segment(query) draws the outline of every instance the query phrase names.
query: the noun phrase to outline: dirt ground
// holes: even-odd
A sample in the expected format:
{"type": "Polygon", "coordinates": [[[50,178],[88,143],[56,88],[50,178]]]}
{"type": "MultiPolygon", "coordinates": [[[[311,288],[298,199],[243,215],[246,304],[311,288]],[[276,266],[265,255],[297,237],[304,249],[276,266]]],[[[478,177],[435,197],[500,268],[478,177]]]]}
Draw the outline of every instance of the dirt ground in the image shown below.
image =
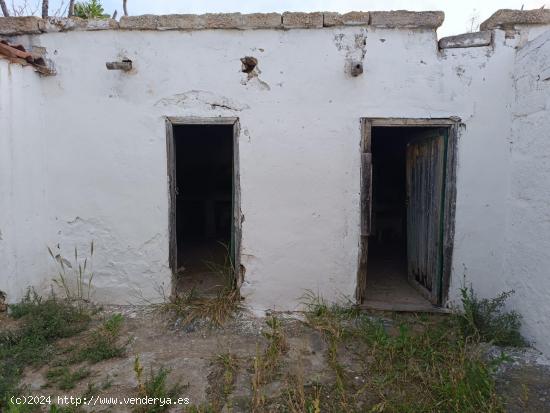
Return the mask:
{"type": "MultiPolygon", "coordinates": [[[[60,391],[53,387],[46,387],[46,366],[36,370],[28,368],[25,372],[23,384],[28,386],[29,393],[56,396],[82,396],[92,382],[99,397],[135,397],[138,383],[134,369],[135,359],[138,355],[146,373],[151,368],[165,367],[169,369],[168,383],[178,383],[182,386],[178,396],[189,399],[191,405],[199,406],[222,401],[219,407],[222,412],[251,412],[250,402],[254,397],[254,357],[264,351],[269,342],[263,333],[269,330],[265,319],[256,317],[246,312],[240,312],[222,328],[214,328],[200,321],[184,326],[181,320],[151,311],[149,307],[129,306],[111,306],[103,309],[97,319],[118,313],[125,317],[120,339],[128,343],[125,357],[112,359],[90,365],[91,375],[78,383],[77,387],[68,391],[60,391]],[[227,370],[223,369],[220,362],[222,355],[231,355],[234,362],[227,389],[227,370]]],[[[510,412],[550,412],[550,361],[533,349],[521,350],[506,350],[510,358],[498,369],[497,386],[510,412]]],[[[334,373],[327,363],[327,345],[321,334],[303,323],[299,314],[278,314],[287,344],[287,349],[281,356],[281,369],[303,379],[305,387],[312,383],[325,383],[330,385],[335,380],[334,373]]],[[[364,379],[363,365],[353,348],[338,347],[338,358],[346,373],[360,384],[364,379]]],[[[270,398],[278,397],[291,383],[285,382],[286,374],[279,374],[262,385],[261,393],[270,398]]],[[[106,412],[132,412],[132,406],[106,404],[99,406],[83,407],[85,411],[106,412]]],[[[486,350],[489,357],[498,357],[502,349],[491,347],[486,350]]],[[[392,320],[387,316],[383,322],[391,330],[392,320]]],[[[186,411],[182,405],[169,410],[175,412],[186,411]]],[[[80,340],[77,336],[67,340],[71,341],[80,340]]],[[[193,410],[198,412],[215,410],[193,410]]]]}

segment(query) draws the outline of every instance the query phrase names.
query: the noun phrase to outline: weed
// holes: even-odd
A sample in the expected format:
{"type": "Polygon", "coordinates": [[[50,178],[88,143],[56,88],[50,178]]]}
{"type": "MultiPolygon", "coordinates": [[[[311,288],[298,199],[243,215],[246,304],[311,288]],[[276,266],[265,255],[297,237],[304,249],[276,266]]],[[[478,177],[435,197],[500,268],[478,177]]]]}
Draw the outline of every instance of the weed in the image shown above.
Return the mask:
{"type": "Polygon", "coordinates": [[[299,374],[290,375],[287,379],[287,387],[285,391],[286,401],[286,406],[289,412],[294,413],[321,413],[320,387],[315,386],[311,395],[306,394],[304,382],[303,374],[299,373],[299,374]]]}
{"type": "Polygon", "coordinates": [[[53,343],[58,339],[72,336],[86,329],[90,320],[90,316],[85,310],[77,308],[65,300],[58,299],[53,293],[47,298],[40,297],[34,290],[29,289],[21,302],[10,306],[11,317],[20,320],[21,326],[15,330],[3,331],[0,335],[0,394],[0,410],[8,405],[7,401],[10,396],[18,394],[19,381],[24,367],[28,365],[42,365],[53,355],[53,343]]]}
{"type": "Polygon", "coordinates": [[[270,331],[264,331],[263,334],[268,340],[268,345],[262,358],[264,374],[270,375],[277,369],[280,360],[280,356],[288,352],[289,347],[282,329],[280,320],[273,315],[266,320],[266,324],[270,327],[270,331]]]}
{"type": "Polygon", "coordinates": [[[365,358],[369,360],[366,389],[377,395],[378,401],[374,404],[373,411],[424,412],[454,411],[468,413],[483,412],[502,412],[502,405],[496,396],[493,376],[494,366],[486,363],[473,345],[463,339],[452,328],[452,323],[445,319],[421,332],[415,332],[409,323],[402,323],[396,333],[390,335],[381,323],[364,318],[360,329],[356,332],[366,346],[365,358]]]}
{"type": "Polygon", "coordinates": [[[78,351],[71,361],[78,362],[86,360],[92,363],[96,363],[105,360],[118,357],[122,357],[125,353],[126,349],[126,345],[119,345],[118,343],[120,332],[124,319],[121,314],[114,314],[109,318],[97,329],[93,331],[86,344],[81,348],[78,351]]]}
{"type": "Polygon", "coordinates": [[[265,397],[263,393],[261,388],[264,383],[263,366],[263,361],[262,356],[257,348],[256,355],[253,359],[253,373],[251,381],[252,389],[251,411],[254,413],[263,411],[263,407],[265,403],[265,397]]]}
{"type": "Polygon", "coordinates": [[[203,409],[195,411],[211,411],[207,409],[217,412],[221,410],[225,404],[228,406],[229,411],[231,411],[232,401],[232,396],[236,375],[239,365],[237,357],[230,353],[224,353],[216,356],[212,363],[214,368],[208,376],[208,380],[210,384],[207,391],[209,403],[205,405],[193,406],[197,409],[203,409]]]}
{"type": "Polygon", "coordinates": [[[311,290],[306,290],[301,299],[301,303],[305,306],[306,314],[309,318],[314,317],[320,318],[328,316],[342,320],[356,318],[361,315],[361,311],[358,307],[354,305],[352,301],[345,297],[346,305],[336,303],[328,304],[320,295],[316,294],[311,290]]]}
{"type": "Polygon", "coordinates": [[[280,359],[282,355],[287,353],[289,349],[287,341],[282,328],[281,321],[273,315],[266,320],[266,324],[270,327],[270,331],[263,332],[264,337],[268,340],[268,344],[264,352],[260,354],[259,347],[256,352],[256,356],[253,359],[253,374],[251,380],[253,396],[251,402],[251,406],[252,412],[263,412],[266,398],[261,388],[272,378],[279,368],[280,364],[280,359]]]}
{"type": "MultiPolygon", "coordinates": [[[[144,369],[137,355],[134,362],[134,370],[138,384],[138,398],[152,398],[158,400],[177,399],[183,387],[178,384],[168,387],[167,380],[170,370],[162,367],[155,371],[152,366],[149,373],[145,378],[143,374],[144,369]]],[[[170,405],[161,403],[156,400],[155,404],[150,404],[138,406],[133,410],[137,413],[155,413],[164,412],[170,409],[170,405]]]]}
{"type": "Polygon", "coordinates": [[[221,287],[225,290],[230,291],[234,290],[236,287],[235,267],[231,256],[230,249],[226,243],[219,242],[225,251],[224,256],[224,261],[222,264],[212,261],[204,261],[205,264],[212,273],[217,274],[222,281],[221,287]]]}
{"type": "Polygon", "coordinates": [[[92,240],[90,247],[90,260],[86,256],[82,261],[78,254],[78,250],[75,246],[74,253],[74,260],[72,264],[69,260],[62,256],[59,250],[59,244],[57,247],[58,252],[55,254],[49,246],[48,251],[51,257],[58,266],[58,271],[57,278],[52,279],[60,289],[61,288],[68,300],[75,303],[80,308],[86,306],[90,301],[90,297],[92,289],[92,282],[94,275],[91,266],[94,250],[94,244],[92,240]]]}
{"type": "Polygon", "coordinates": [[[496,297],[491,299],[479,299],[470,284],[469,288],[465,286],[461,288],[461,296],[463,308],[463,312],[456,317],[458,322],[459,327],[465,337],[472,337],[498,345],[503,346],[514,346],[518,347],[525,346],[526,342],[520,333],[521,321],[521,315],[515,311],[505,312],[504,309],[506,300],[515,293],[513,291],[503,292],[496,297]]]}
{"type": "Polygon", "coordinates": [[[223,369],[223,392],[226,399],[232,392],[235,379],[235,373],[237,369],[238,365],[237,360],[235,356],[229,353],[217,355],[217,359],[223,369]]]}
{"type": "Polygon", "coordinates": [[[155,307],[161,311],[174,313],[177,317],[182,317],[184,325],[190,324],[198,319],[204,319],[209,321],[211,325],[217,326],[221,326],[235,314],[241,308],[240,301],[241,299],[240,294],[235,284],[235,271],[228,252],[226,252],[225,261],[223,265],[206,262],[212,272],[218,273],[223,281],[223,285],[218,290],[214,297],[208,296],[200,296],[195,288],[191,289],[189,292],[179,293],[175,299],[168,301],[155,307]]]}
{"type": "Polygon", "coordinates": [[[220,410],[209,404],[201,404],[203,405],[195,406],[197,405],[188,406],[184,411],[187,413],[218,413],[220,410]]]}
{"type": "MultiPolygon", "coordinates": [[[[327,360],[335,374],[334,386],[323,389],[328,411],[352,412],[357,411],[410,413],[415,412],[502,412],[502,405],[496,394],[493,373],[497,364],[485,362],[473,340],[464,338],[452,319],[446,318],[411,317],[402,319],[395,327],[388,328],[380,321],[341,306],[328,305],[320,298],[311,293],[306,296],[307,322],[322,333],[328,346],[327,360]],[[353,367],[360,370],[353,373],[362,377],[364,381],[358,388],[347,377],[346,369],[338,362],[339,348],[343,345],[350,346],[362,363],[353,367]],[[333,391],[339,404],[334,405],[333,391]]],[[[300,393],[294,392],[294,399],[302,400],[300,393]]]]}
{"type": "Polygon", "coordinates": [[[77,383],[90,375],[90,370],[86,368],[82,367],[72,372],[68,367],[61,367],[53,368],[49,369],[46,376],[50,383],[55,384],[61,390],[69,390],[74,388],[77,383]]]}
{"type": "Polygon", "coordinates": [[[75,404],[64,406],[60,406],[56,404],[52,404],[48,412],[51,413],[77,413],[82,411],[81,407],[80,406],[75,404]]]}

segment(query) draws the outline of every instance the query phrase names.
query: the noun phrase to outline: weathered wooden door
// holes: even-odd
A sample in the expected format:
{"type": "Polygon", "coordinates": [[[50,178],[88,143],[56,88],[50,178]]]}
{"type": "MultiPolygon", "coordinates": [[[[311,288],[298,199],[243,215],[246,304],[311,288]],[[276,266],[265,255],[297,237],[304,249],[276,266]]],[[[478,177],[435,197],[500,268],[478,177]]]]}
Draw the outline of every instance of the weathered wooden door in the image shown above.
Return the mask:
{"type": "Polygon", "coordinates": [[[407,204],[407,269],[409,282],[434,304],[441,304],[442,297],[443,269],[444,202],[448,131],[444,128],[438,128],[420,132],[417,137],[407,145],[406,156],[407,204]]]}
{"type": "MultiPolygon", "coordinates": [[[[169,194],[170,203],[169,214],[169,263],[173,276],[177,275],[178,268],[177,251],[178,251],[177,244],[176,208],[177,204],[177,193],[176,156],[174,137],[173,126],[172,122],[166,119],[167,141],[167,157],[168,165],[167,170],[168,174],[169,194]]],[[[172,283],[173,290],[175,287],[175,283],[172,283]]]]}
{"type": "Polygon", "coordinates": [[[233,171],[232,194],[232,214],[231,237],[231,244],[230,251],[236,286],[238,289],[242,284],[244,276],[241,270],[240,252],[241,234],[241,220],[240,197],[240,184],[239,161],[239,138],[240,128],[237,120],[233,127],[233,171]]]}
{"type": "Polygon", "coordinates": [[[371,229],[372,190],[372,163],[371,140],[371,125],[370,121],[362,118],[361,123],[362,136],[361,149],[361,190],[360,209],[361,213],[360,218],[360,234],[359,257],[356,292],[355,293],[356,299],[359,304],[363,303],[366,295],[367,279],[368,241],[371,229]]]}

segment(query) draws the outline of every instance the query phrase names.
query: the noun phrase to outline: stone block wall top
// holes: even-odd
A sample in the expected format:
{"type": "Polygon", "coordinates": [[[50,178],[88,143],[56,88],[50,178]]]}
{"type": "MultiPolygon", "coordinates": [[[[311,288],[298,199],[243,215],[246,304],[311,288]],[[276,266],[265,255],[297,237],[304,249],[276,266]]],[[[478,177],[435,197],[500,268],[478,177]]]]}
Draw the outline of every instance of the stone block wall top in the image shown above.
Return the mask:
{"type": "Polygon", "coordinates": [[[317,12],[312,13],[292,12],[285,12],[282,16],[283,27],[286,29],[299,28],[323,28],[323,13],[317,12]]]}
{"type": "Polygon", "coordinates": [[[324,18],[323,23],[324,27],[343,26],[368,25],[370,21],[370,16],[369,12],[360,12],[355,11],[343,14],[333,12],[326,12],[322,14],[324,18]]]}
{"type": "Polygon", "coordinates": [[[0,17],[0,35],[10,36],[14,35],[25,34],[36,34],[41,32],[39,25],[42,19],[32,16],[27,17],[0,17]]]}
{"type": "Polygon", "coordinates": [[[67,18],[51,17],[46,19],[38,19],[40,32],[46,32],[44,33],[53,32],[78,31],[116,30],[120,27],[117,21],[112,19],[82,19],[77,17],[67,18]]]}
{"type": "Polygon", "coordinates": [[[205,14],[201,15],[187,14],[157,15],[123,16],[119,22],[120,29],[127,30],[196,30],[219,29],[277,29],[282,28],[282,16],[277,13],[256,13],[252,14],[230,13],[228,14],[205,14]]]}
{"type": "Polygon", "coordinates": [[[215,29],[235,29],[239,30],[254,29],[319,29],[325,27],[352,26],[370,26],[392,28],[415,28],[432,29],[438,27],[443,22],[443,12],[411,12],[407,11],[383,12],[370,12],[353,11],[343,14],[332,12],[319,12],[305,13],[299,12],[242,14],[238,13],[212,13],[199,15],[187,14],[122,16],[120,22],[110,19],[102,19],[86,20],[78,18],[60,18],[52,17],[44,20],[37,17],[18,17],[0,18],[0,35],[12,36],[17,35],[68,31],[95,30],[206,30],[215,29]]]}
{"type": "Polygon", "coordinates": [[[434,29],[440,26],[444,20],[444,13],[440,11],[432,11],[418,12],[406,11],[380,11],[370,12],[370,25],[375,27],[384,28],[396,28],[419,29],[434,29]]]}
{"type": "Polygon", "coordinates": [[[439,41],[439,48],[443,49],[450,48],[459,48],[476,47],[487,46],[491,44],[492,40],[492,31],[483,31],[479,32],[469,33],[441,38],[439,41]]]}
{"type": "Polygon", "coordinates": [[[510,28],[516,25],[550,25],[550,10],[545,9],[525,10],[520,10],[502,9],[497,11],[488,19],[480,24],[480,30],[490,30],[498,28],[510,28]]]}
{"type": "MultiPolygon", "coordinates": [[[[319,12],[305,13],[299,12],[242,14],[238,13],[212,13],[199,15],[189,14],[122,16],[120,22],[110,19],[101,19],[87,20],[76,18],[54,18],[43,19],[36,17],[0,17],[0,35],[9,36],[67,31],[122,30],[190,30],[235,29],[239,30],[252,29],[319,29],[325,27],[352,26],[366,26],[390,29],[413,29],[434,30],[443,23],[445,13],[438,11],[415,12],[402,10],[403,11],[383,11],[365,12],[355,11],[343,14],[332,12],[319,12]]],[[[518,24],[550,24],[550,10],[539,9],[526,11],[512,10],[499,10],[480,26],[482,31],[518,24]]],[[[471,39],[475,44],[477,39],[471,39]]],[[[442,44],[451,44],[447,41],[442,44]]]]}

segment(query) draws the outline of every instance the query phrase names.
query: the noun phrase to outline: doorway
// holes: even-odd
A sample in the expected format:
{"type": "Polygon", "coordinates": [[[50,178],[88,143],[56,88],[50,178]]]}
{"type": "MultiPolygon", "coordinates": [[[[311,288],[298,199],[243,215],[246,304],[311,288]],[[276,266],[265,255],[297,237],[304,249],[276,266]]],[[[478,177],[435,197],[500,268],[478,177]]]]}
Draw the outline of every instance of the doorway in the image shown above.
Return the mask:
{"type": "Polygon", "coordinates": [[[236,141],[236,119],[169,119],[168,124],[168,167],[170,182],[170,261],[173,277],[173,293],[195,291],[202,294],[215,294],[230,283],[232,287],[237,287],[236,267],[238,269],[239,233],[238,175],[236,141]]]}
{"type": "Polygon", "coordinates": [[[361,250],[358,276],[357,299],[363,306],[375,309],[405,311],[433,311],[442,306],[445,301],[449,282],[454,214],[455,122],[438,120],[370,120],[363,121],[362,206],[361,250]]]}

